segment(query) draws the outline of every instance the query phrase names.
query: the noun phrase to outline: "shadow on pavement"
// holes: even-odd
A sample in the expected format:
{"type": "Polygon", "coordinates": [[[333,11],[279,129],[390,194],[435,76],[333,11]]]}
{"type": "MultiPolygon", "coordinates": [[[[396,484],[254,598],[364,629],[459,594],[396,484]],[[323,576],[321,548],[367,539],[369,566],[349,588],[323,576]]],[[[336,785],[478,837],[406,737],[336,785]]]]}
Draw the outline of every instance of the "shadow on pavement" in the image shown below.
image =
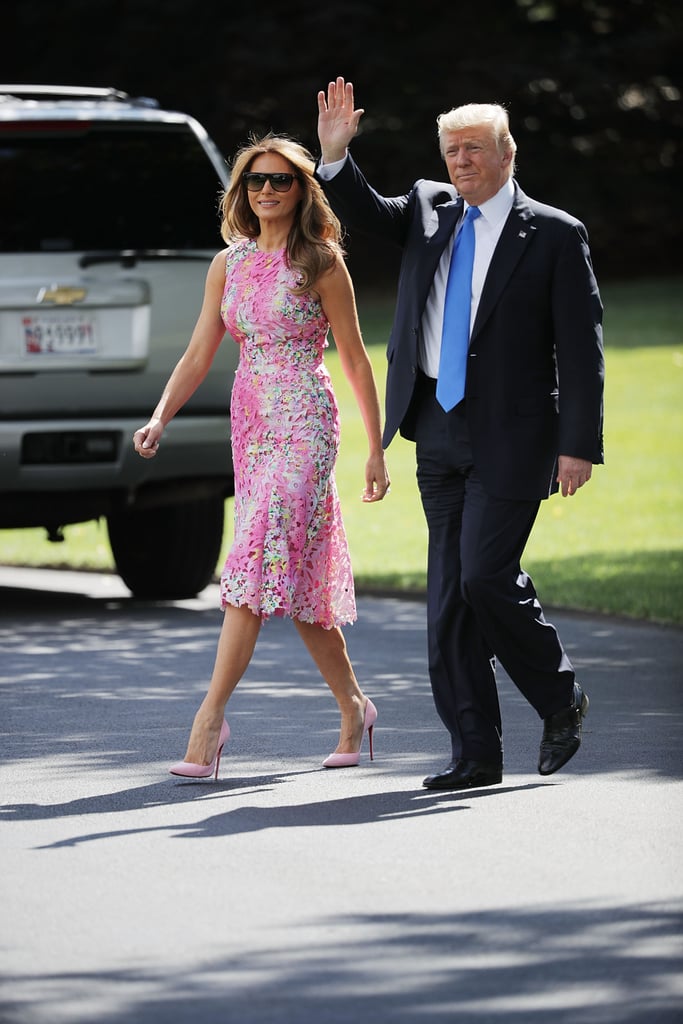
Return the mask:
{"type": "MultiPolygon", "coordinates": [[[[491,796],[542,788],[544,782],[455,793],[404,792],[388,791],[298,804],[284,803],[276,807],[242,806],[190,823],[134,828],[88,833],[37,847],[43,849],[73,847],[96,840],[156,832],[167,832],[175,838],[212,839],[264,830],[359,825],[370,825],[388,820],[465,810],[469,803],[491,796]]],[[[53,820],[78,816],[106,814],[178,804],[180,799],[163,799],[161,784],[103,796],[79,799],[60,804],[4,804],[0,816],[7,821],[53,820]]],[[[244,796],[245,790],[254,795],[265,792],[294,776],[311,773],[293,772],[215,784],[189,783],[175,785],[175,791],[196,791],[184,801],[190,803],[202,788],[201,807],[212,796],[244,796]]]]}
{"type": "MultiPolygon", "coordinates": [[[[200,961],[182,972],[137,968],[55,976],[48,973],[5,978],[19,998],[5,1004],[4,1021],[47,1020],[54,1005],[74,1006],[73,1022],[91,1020],[77,1011],[96,993],[98,1024],[228,1022],[232,1024],[348,1024],[360,1021],[489,1024],[624,1024],[680,1024],[679,961],[662,953],[681,930],[681,910],[676,907],[641,902],[617,908],[589,903],[564,910],[513,909],[452,914],[381,914],[365,913],[325,920],[313,938],[299,939],[296,933],[309,927],[305,914],[291,925],[286,945],[267,945],[257,951],[200,961]]],[[[213,925],[216,951],[231,927],[228,912],[213,925]]]]}

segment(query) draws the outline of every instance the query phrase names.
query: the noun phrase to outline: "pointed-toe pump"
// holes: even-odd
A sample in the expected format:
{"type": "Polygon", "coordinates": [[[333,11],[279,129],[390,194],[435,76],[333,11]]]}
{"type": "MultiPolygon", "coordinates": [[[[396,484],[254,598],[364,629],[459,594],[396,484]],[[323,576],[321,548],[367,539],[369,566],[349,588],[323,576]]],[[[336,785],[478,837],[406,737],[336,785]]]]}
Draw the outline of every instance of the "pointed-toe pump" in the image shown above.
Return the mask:
{"type": "Polygon", "coordinates": [[[212,761],[209,765],[198,764],[190,762],[180,762],[173,764],[168,771],[173,775],[191,778],[209,778],[212,774],[217,781],[222,750],[230,735],[230,727],[224,718],[220,733],[216,753],[212,761]]]}
{"type": "Polygon", "coordinates": [[[362,747],[364,738],[366,733],[368,734],[369,744],[370,760],[374,760],[373,739],[374,728],[377,717],[377,709],[369,698],[365,707],[363,731],[359,751],[355,753],[333,753],[327,757],[323,763],[323,767],[328,768],[340,768],[345,767],[358,766],[360,762],[360,754],[362,747]]]}

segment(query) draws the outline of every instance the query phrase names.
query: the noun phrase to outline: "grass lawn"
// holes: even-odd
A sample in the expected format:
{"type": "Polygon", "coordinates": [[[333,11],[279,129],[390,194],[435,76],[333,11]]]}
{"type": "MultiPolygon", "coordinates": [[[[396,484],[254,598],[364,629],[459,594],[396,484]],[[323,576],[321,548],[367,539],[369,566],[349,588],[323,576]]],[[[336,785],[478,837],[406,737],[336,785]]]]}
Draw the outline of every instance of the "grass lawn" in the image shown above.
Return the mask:
{"type": "MultiPolygon", "coordinates": [[[[543,503],[526,552],[523,566],[532,574],[544,604],[640,617],[663,622],[683,623],[683,279],[605,285],[606,397],[606,466],[596,467],[591,482],[570,499],[556,495],[543,503]]],[[[356,576],[360,585],[423,589],[425,585],[426,534],[416,486],[413,445],[397,438],[386,453],[392,480],[391,494],[378,506],[364,506],[359,500],[362,479],[363,435],[352,397],[331,354],[328,360],[342,410],[343,440],[337,473],[356,576]]],[[[359,304],[361,321],[379,381],[383,384],[387,318],[387,301],[361,297],[359,304]]]]}
{"type": "MultiPolygon", "coordinates": [[[[544,503],[524,559],[545,605],[626,615],[664,622],[683,624],[683,278],[603,285],[607,376],[605,441],[607,465],[595,469],[592,481],[572,498],[555,496],[544,503]]],[[[332,347],[327,356],[341,411],[342,441],[337,477],[358,588],[425,590],[426,530],[416,487],[413,445],[397,438],[386,453],[393,485],[385,502],[368,506],[360,501],[367,444],[356,405],[332,347]]],[[[113,569],[105,525],[92,523],[66,527],[64,544],[48,544],[43,530],[0,531],[0,563],[113,569]]],[[[391,298],[361,295],[359,301],[361,322],[381,390],[384,385],[386,344],[392,312],[391,298]]],[[[229,501],[224,551],[230,544],[232,507],[229,501]]]]}

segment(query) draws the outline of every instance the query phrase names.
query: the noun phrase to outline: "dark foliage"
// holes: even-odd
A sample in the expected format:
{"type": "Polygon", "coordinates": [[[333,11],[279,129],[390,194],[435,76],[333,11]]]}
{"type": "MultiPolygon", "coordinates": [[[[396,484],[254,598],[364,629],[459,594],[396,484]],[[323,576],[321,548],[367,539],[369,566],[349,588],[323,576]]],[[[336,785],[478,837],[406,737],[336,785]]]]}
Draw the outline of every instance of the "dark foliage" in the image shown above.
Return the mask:
{"type": "MultiPolygon", "coordinates": [[[[444,177],[435,137],[435,115],[461,102],[493,100],[507,105],[519,149],[517,176],[523,188],[535,198],[567,209],[587,223],[600,277],[676,271],[683,267],[682,220],[679,208],[683,158],[682,48],[683,8],[676,0],[479,0],[473,3],[426,0],[409,5],[386,0],[366,4],[347,0],[317,4],[291,0],[286,4],[231,5],[213,0],[64,0],[57,4],[31,0],[15,0],[3,8],[3,71],[6,81],[115,86],[132,94],[155,96],[163,106],[185,109],[202,121],[228,157],[251,133],[272,129],[292,134],[316,151],[316,92],[339,73],[356,82],[357,101],[367,110],[354,151],[370,178],[384,194],[404,193],[416,177],[444,177]]],[[[354,239],[353,261],[371,279],[381,280],[376,253],[371,265],[361,239],[354,239]]],[[[394,256],[387,253],[387,271],[393,271],[394,256]]]]}

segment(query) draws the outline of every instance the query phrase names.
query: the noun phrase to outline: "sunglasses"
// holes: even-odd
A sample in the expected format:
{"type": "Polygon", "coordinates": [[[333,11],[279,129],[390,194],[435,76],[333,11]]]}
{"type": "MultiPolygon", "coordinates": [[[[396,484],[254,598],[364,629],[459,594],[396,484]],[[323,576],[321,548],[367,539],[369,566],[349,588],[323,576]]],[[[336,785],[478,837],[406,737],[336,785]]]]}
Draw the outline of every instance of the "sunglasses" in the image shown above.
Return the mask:
{"type": "Polygon", "coordinates": [[[291,173],[270,173],[246,172],[241,176],[248,190],[254,192],[261,191],[268,180],[274,192],[284,193],[290,190],[295,179],[298,180],[298,176],[291,173]]]}

